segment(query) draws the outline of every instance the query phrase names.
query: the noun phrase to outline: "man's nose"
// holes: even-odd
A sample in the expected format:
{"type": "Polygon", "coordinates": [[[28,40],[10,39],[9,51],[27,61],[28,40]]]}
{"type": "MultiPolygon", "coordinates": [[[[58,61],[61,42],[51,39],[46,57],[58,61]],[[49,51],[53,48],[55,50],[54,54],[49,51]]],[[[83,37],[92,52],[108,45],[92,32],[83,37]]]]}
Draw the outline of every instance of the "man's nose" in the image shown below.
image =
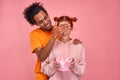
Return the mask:
{"type": "Polygon", "coordinates": [[[44,20],[43,23],[46,24],[49,22],[46,20],[44,20]]]}

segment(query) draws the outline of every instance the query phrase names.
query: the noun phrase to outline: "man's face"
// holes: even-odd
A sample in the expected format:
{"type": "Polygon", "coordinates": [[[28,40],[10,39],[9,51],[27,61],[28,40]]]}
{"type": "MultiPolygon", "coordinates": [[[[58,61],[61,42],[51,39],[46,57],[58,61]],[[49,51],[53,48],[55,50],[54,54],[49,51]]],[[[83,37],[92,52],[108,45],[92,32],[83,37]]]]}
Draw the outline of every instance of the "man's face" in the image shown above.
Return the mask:
{"type": "Polygon", "coordinates": [[[52,28],[52,26],[51,21],[49,17],[44,11],[42,11],[38,12],[34,17],[34,21],[35,20],[38,26],[40,26],[40,29],[44,30],[42,31],[50,32],[52,28]]]}

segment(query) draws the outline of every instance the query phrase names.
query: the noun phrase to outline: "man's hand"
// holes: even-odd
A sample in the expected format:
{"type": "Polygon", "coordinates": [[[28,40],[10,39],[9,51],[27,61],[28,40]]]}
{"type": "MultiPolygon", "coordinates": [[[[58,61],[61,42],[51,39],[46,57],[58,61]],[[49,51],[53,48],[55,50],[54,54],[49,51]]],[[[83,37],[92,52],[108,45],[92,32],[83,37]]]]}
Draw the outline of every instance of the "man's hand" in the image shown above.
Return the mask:
{"type": "Polygon", "coordinates": [[[81,44],[83,44],[81,43],[83,42],[78,39],[74,39],[73,43],[74,45],[81,44]]]}
{"type": "Polygon", "coordinates": [[[67,31],[69,27],[68,26],[67,24],[57,26],[57,21],[55,24],[55,28],[53,36],[54,37],[56,38],[62,35],[63,32],[67,31]]]}

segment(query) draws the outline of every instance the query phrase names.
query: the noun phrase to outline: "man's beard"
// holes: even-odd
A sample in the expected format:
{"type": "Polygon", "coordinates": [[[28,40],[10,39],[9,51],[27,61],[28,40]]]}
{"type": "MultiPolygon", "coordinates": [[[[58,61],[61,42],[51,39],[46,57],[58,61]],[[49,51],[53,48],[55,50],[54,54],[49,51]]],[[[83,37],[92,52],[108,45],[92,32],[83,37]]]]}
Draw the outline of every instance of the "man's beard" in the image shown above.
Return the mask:
{"type": "Polygon", "coordinates": [[[52,26],[49,30],[48,28],[48,31],[52,31],[53,27],[52,26]]]}

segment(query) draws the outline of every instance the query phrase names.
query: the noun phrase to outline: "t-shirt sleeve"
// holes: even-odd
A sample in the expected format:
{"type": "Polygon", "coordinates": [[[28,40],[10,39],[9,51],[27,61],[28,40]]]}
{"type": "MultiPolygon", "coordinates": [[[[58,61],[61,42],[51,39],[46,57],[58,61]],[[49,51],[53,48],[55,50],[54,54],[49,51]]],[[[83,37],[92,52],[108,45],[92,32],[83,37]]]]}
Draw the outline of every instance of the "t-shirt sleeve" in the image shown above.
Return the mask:
{"type": "Polygon", "coordinates": [[[37,33],[31,32],[30,35],[30,39],[31,51],[33,53],[35,53],[35,49],[39,47],[43,48],[42,47],[42,45],[39,37],[37,33]]]}

